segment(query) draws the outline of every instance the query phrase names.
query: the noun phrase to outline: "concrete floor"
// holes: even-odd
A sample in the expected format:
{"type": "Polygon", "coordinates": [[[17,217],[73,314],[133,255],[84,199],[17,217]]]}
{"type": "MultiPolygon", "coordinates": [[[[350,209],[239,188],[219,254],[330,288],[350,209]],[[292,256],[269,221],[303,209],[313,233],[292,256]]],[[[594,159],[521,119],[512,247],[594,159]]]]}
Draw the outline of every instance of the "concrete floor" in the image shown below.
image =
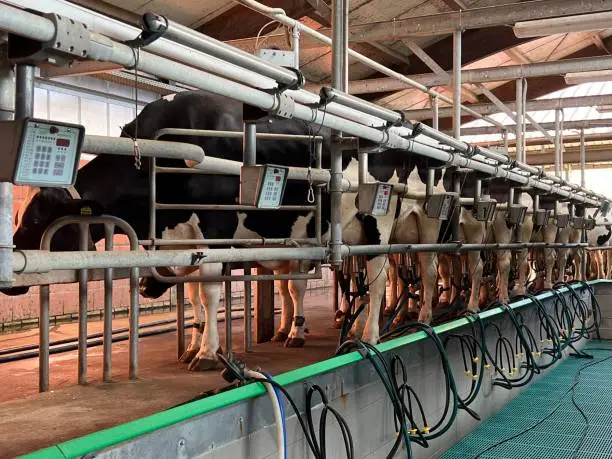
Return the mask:
{"type": "MultiPolygon", "coordinates": [[[[50,392],[38,394],[38,358],[0,364],[0,458],[13,457],[154,413],[190,399],[203,392],[226,384],[217,372],[198,373],[188,372],[185,365],[178,362],[176,356],[176,332],[142,338],[140,342],[140,365],[138,381],[128,381],[128,341],[113,343],[113,383],[102,383],[102,346],[90,348],[88,352],[88,386],[77,386],[77,351],[50,355],[50,392]]],[[[338,331],[332,328],[333,316],[329,294],[306,296],[305,309],[309,331],[305,347],[301,349],[287,349],[277,343],[265,343],[253,346],[253,353],[243,353],[243,333],[242,320],[233,320],[234,353],[252,367],[258,366],[275,375],[331,357],[336,347],[338,331]]],[[[0,349],[38,342],[38,329],[0,336],[0,349]]],[[[65,324],[52,329],[51,341],[77,335],[77,324],[65,324]]],[[[141,324],[170,317],[172,313],[141,317],[141,324]]],[[[101,331],[102,322],[89,322],[88,333],[101,331]]],[[[114,319],[114,328],[127,326],[127,319],[114,319]]],[[[221,344],[225,347],[224,324],[220,323],[221,344]]],[[[187,342],[191,331],[187,330],[187,342]]]]}

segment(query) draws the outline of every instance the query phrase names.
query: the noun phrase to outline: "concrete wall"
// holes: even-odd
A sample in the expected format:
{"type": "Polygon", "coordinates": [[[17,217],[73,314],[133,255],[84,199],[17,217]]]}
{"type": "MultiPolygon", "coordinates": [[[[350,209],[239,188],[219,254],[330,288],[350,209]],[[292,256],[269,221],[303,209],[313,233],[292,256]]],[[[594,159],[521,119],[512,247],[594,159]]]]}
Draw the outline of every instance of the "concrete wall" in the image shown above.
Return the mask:
{"type": "MultiPolygon", "coordinates": [[[[143,436],[135,440],[96,454],[98,458],[123,458],[186,457],[202,459],[271,459],[276,457],[276,434],[272,410],[267,395],[235,404],[143,436]]],[[[391,403],[372,366],[364,361],[292,385],[287,388],[299,407],[304,407],[304,382],[316,383],[325,389],[333,407],[337,409],[348,422],[354,440],[355,458],[372,459],[386,457],[396,439],[391,403]]],[[[389,359],[393,353],[399,354],[407,365],[409,384],[413,387],[423,403],[430,426],[436,422],[444,406],[444,377],[435,346],[428,341],[420,341],[387,353],[389,359]]],[[[460,410],[456,422],[446,434],[431,442],[428,450],[412,444],[415,459],[437,457],[476,427],[479,422],[460,410]]],[[[471,406],[483,420],[495,413],[506,403],[520,393],[520,389],[508,390],[491,385],[492,374],[487,372],[481,393],[471,406]]],[[[294,459],[311,457],[295,415],[287,420],[287,457],[294,459]]],[[[465,396],[471,382],[464,374],[459,346],[449,346],[448,351],[459,391],[465,396]]],[[[333,420],[328,419],[327,440],[329,458],[345,458],[341,435],[333,420]]],[[[507,314],[493,319],[513,344],[515,333],[507,314]]],[[[525,306],[520,312],[538,338],[534,308],[525,306]]],[[[317,430],[321,406],[317,406],[313,417],[317,430]]],[[[488,330],[488,346],[494,346],[493,330],[488,330]]],[[[547,307],[551,308],[551,300],[546,300],[547,307]]],[[[398,452],[397,457],[402,457],[406,452],[398,452]]],[[[591,303],[586,294],[582,298],[591,303]]],[[[464,328],[459,333],[468,331],[464,328]]]]}
{"type": "Polygon", "coordinates": [[[602,282],[594,285],[594,287],[601,310],[602,316],[602,323],[600,329],[601,339],[612,339],[612,282],[602,282]]]}

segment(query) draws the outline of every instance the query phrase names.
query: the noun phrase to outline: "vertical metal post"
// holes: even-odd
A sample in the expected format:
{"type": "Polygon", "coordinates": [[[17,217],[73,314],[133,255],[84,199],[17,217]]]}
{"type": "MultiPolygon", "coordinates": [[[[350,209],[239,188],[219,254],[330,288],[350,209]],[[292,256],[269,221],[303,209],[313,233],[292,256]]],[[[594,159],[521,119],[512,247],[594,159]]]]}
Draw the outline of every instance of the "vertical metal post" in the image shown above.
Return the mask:
{"type": "MultiPolygon", "coordinates": [[[[251,281],[245,281],[244,284],[244,325],[245,329],[244,338],[244,352],[251,352],[252,338],[251,313],[252,315],[252,285],[251,281]]],[[[244,274],[247,275],[251,275],[251,268],[250,264],[245,265],[244,274]]]]}
{"type": "Polygon", "coordinates": [[[256,165],[256,124],[252,123],[244,123],[243,153],[243,164],[249,166],[256,165]]]}
{"type": "Polygon", "coordinates": [[[426,196],[428,197],[432,196],[434,192],[435,170],[436,169],[430,168],[427,170],[428,176],[427,174],[426,191],[426,196]]]}
{"type": "Polygon", "coordinates": [[[184,283],[179,283],[175,285],[176,289],[176,310],[177,332],[177,354],[179,359],[184,353],[185,351],[185,329],[184,325],[185,321],[185,296],[184,283]]]}
{"type": "Polygon", "coordinates": [[[296,26],[292,28],[293,49],[294,55],[294,68],[299,70],[300,64],[300,34],[299,27],[296,26]]]}
{"type": "MultiPolygon", "coordinates": [[[[251,281],[244,281],[244,320],[243,318],[244,331],[243,339],[245,352],[250,352],[252,340],[251,312],[252,308],[251,281]]],[[[252,123],[244,123],[243,151],[243,164],[249,166],[256,165],[256,124],[252,123]]],[[[232,356],[231,323],[231,281],[225,283],[226,288],[225,292],[226,296],[226,311],[225,317],[226,323],[226,345],[228,358],[232,356]]],[[[256,283],[256,289],[265,288],[274,291],[273,281],[264,281],[256,283]]],[[[294,26],[294,52],[297,45],[299,52],[299,41],[296,45],[296,39],[295,32],[298,28],[294,26]]],[[[251,274],[251,269],[250,265],[245,265],[244,274],[251,274]]],[[[271,300],[272,304],[262,306],[274,308],[274,295],[272,294],[271,300]]],[[[274,316],[272,312],[272,328],[273,326],[274,316]]],[[[297,36],[299,40],[299,30],[297,36]]],[[[257,298],[262,298],[259,294],[257,298]]]]}
{"type": "Polygon", "coordinates": [[[533,207],[534,211],[536,211],[540,209],[540,196],[539,194],[535,194],[533,200],[533,207]]]}
{"type": "MultiPolygon", "coordinates": [[[[112,318],[113,296],[113,268],[106,268],[104,271],[104,313],[103,336],[103,382],[109,382],[112,380],[112,318]]],[[[105,251],[113,251],[114,247],[114,243],[113,239],[114,233],[114,225],[108,224],[104,224],[105,240],[105,251]]]]}
{"type": "MultiPolygon", "coordinates": [[[[0,287],[8,287],[12,286],[13,280],[12,257],[13,247],[12,228],[13,187],[10,182],[0,182],[0,287]]],[[[9,120],[13,119],[15,90],[13,68],[8,62],[4,62],[6,46],[0,48],[0,120],[9,120]]]]}
{"type": "Polygon", "coordinates": [[[474,200],[475,202],[479,200],[480,200],[482,193],[482,181],[479,179],[478,178],[475,182],[474,193],[474,200]]]}
{"type": "MultiPolygon", "coordinates": [[[[225,316],[226,348],[226,352],[228,359],[231,359],[233,355],[232,346],[232,302],[231,281],[225,281],[225,316]]],[[[229,275],[231,273],[231,269],[228,264],[229,275]]]]}
{"type": "Polygon", "coordinates": [[[367,183],[368,165],[368,154],[360,152],[358,154],[358,183],[361,184],[367,183]]]}
{"type": "MultiPolygon", "coordinates": [[[[78,329],[78,384],[83,385],[87,384],[87,330],[88,308],[88,269],[80,269],[78,272],[79,298],[78,329]]],[[[79,251],[88,251],[89,233],[89,224],[83,223],[79,225],[79,251]]]]}
{"type": "Polygon", "coordinates": [[[461,71],[462,63],[461,65],[462,57],[462,32],[456,29],[453,33],[453,90],[454,94],[453,99],[453,135],[455,139],[460,139],[461,119],[461,71]]]}
{"type": "Polygon", "coordinates": [[[586,151],[585,138],[584,129],[581,129],[580,134],[580,166],[581,186],[584,187],[586,186],[585,174],[586,160],[586,151]]]}
{"type": "Polygon", "coordinates": [[[433,129],[438,130],[439,130],[439,100],[437,96],[431,96],[432,111],[433,111],[432,125],[433,129]]]}
{"type": "MultiPolygon", "coordinates": [[[[462,206],[458,205],[451,215],[451,232],[453,241],[456,242],[460,241],[460,221],[461,207],[462,206]]],[[[453,179],[453,191],[460,195],[461,189],[461,182],[459,174],[456,172],[453,179]]]]}
{"type": "Polygon", "coordinates": [[[502,138],[503,138],[505,154],[508,156],[509,154],[508,152],[509,148],[509,144],[508,133],[506,129],[502,130],[502,138]]]}
{"type": "Polygon", "coordinates": [[[33,115],[34,103],[34,89],[35,67],[30,65],[17,65],[16,72],[16,85],[15,108],[15,118],[23,118],[33,115]]]}
{"type": "Polygon", "coordinates": [[[39,288],[39,305],[40,309],[39,314],[39,392],[45,392],[49,390],[49,344],[49,320],[50,298],[50,285],[41,285],[39,288]]]}
{"type": "Polygon", "coordinates": [[[557,177],[561,177],[561,141],[560,134],[561,136],[560,127],[560,112],[558,108],[555,112],[555,165],[554,163],[555,169],[555,174],[557,177]]]}
{"type": "MultiPolygon", "coordinates": [[[[332,84],[333,88],[342,91],[346,91],[348,87],[348,0],[333,0],[332,5],[332,84]]],[[[342,150],[340,145],[333,145],[331,153],[330,201],[331,207],[331,239],[330,244],[331,252],[330,262],[333,268],[339,268],[342,263],[341,251],[342,239],[341,213],[342,183],[342,150]]],[[[336,131],[332,134],[342,137],[342,133],[336,131]]]]}
{"type": "MultiPolygon", "coordinates": [[[[156,158],[152,157],[148,158],[149,164],[149,239],[155,240],[156,236],[156,158]]],[[[155,250],[155,245],[151,249],[155,250]]]]}
{"type": "Polygon", "coordinates": [[[524,138],[523,129],[523,78],[516,79],[516,161],[524,162],[524,151],[523,136],[524,138]]]}
{"type": "MultiPolygon", "coordinates": [[[[315,223],[315,236],[318,244],[321,245],[322,243],[322,188],[319,186],[315,186],[315,200],[316,204],[315,223]]],[[[322,140],[317,140],[315,143],[315,162],[316,168],[322,168],[322,150],[323,144],[322,140]]]]}
{"type": "MultiPolygon", "coordinates": [[[[130,272],[130,298],[129,321],[129,380],[135,380],[138,376],[138,366],[139,368],[138,355],[139,327],[139,291],[138,287],[139,273],[139,267],[133,267],[130,272]]],[[[137,243],[131,243],[131,250],[137,250],[137,243]]]]}

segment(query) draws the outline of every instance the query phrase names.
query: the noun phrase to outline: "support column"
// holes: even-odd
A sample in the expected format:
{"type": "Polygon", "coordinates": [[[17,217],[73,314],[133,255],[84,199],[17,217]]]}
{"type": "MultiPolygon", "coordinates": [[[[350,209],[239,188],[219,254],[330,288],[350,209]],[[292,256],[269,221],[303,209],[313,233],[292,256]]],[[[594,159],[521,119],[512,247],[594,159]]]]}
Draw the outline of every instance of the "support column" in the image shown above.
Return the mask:
{"type": "Polygon", "coordinates": [[[525,157],[524,152],[524,138],[523,131],[524,133],[523,116],[523,79],[517,79],[516,82],[516,160],[520,162],[524,162],[525,157]]]}
{"type": "MultiPolygon", "coordinates": [[[[12,287],[13,277],[12,261],[13,231],[12,223],[13,191],[13,187],[11,182],[0,182],[0,287],[12,287]]],[[[6,45],[0,48],[0,120],[12,120],[14,115],[15,105],[15,87],[13,66],[6,60],[6,45]]]]}
{"type": "MultiPolygon", "coordinates": [[[[348,0],[333,0],[332,5],[332,88],[346,92],[348,85],[348,0]]],[[[341,188],[343,175],[342,170],[342,147],[338,143],[332,145],[331,156],[330,199],[331,203],[331,239],[330,244],[331,252],[330,261],[332,268],[338,269],[342,266],[341,248],[342,242],[341,205],[342,193],[341,188]]],[[[332,137],[342,137],[342,132],[332,131],[332,137]]]]}
{"type": "Polygon", "coordinates": [[[561,172],[562,168],[561,161],[561,141],[560,134],[561,136],[560,127],[560,111],[558,108],[555,112],[555,165],[554,163],[555,174],[557,177],[561,177],[561,172]]]}
{"type": "Polygon", "coordinates": [[[461,115],[461,84],[462,38],[462,32],[458,30],[453,33],[453,94],[454,92],[453,101],[453,135],[455,139],[460,139],[461,115]]]}
{"type": "Polygon", "coordinates": [[[581,186],[584,187],[586,186],[585,174],[586,158],[586,153],[585,138],[584,129],[581,129],[580,134],[580,168],[581,186]]]}

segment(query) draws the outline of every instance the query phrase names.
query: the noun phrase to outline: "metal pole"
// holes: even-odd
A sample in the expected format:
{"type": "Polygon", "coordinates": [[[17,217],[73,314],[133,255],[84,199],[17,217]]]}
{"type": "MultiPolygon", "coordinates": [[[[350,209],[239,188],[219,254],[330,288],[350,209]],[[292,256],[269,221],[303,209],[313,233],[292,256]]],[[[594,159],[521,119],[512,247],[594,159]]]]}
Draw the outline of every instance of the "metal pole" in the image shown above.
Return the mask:
{"type": "MultiPolygon", "coordinates": [[[[133,267],[130,272],[130,298],[129,321],[129,380],[135,380],[138,376],[138,369],[139,365],[138,352],[139,328],[139,291],[138,287],[139,275],[139,267],[133,267]]],[[[136,247],[131,242],[131,251],[137,250],[137,245],[136,247]]]]}
{"type": "MultiPolygon", "coordinates": [[[[13,200],[13,185],[9,182],[0,182],[0,287],[10,287],[13,283],[13,273],[11,262],[13,248],[13,220],[12,216],[13,200]]],[[[5,58],[6,45],[0,48],[0,120],[9,120],[13,119],[15,90],[13,67],[7,63],[1,63],[5,58]]]]}
{"type": "Polygon", "coordinates": [[[177,307],[176,311],[177,331],[177,355],[179,359],[184,353],[185,351],[185,330],[184,326],[185,320],[185,306],[184,283],[178,283],[175,285],[176,289],[176,297],[177,307]]]}
{"type": "MultiPolygon", "coordinates": [[[[322,243],[322,187],[318,186],[315,189],[315,199],[316,203],[315,222],[315,239],[320,246],[322,243]]],[[[322,140],[315,140],[315,163],[317,168],[322,168],[322,150],[323,144],[322,140]]]]}
{"type": "Polygon", "coordinates": [[[580,162],[581,186],[584,187],[586,186],[585,173],[586,157],[586,153],[585,136],[584,129],[581,129],[580,134],[580,162]]]}
{"type": "Polygon", "coordinates": [[[523,79],[516,79],[516,128],[515,132],[516,136],[516,161],[524,162],[523,125],[523,79]]]}
{"type": "Polygon", "coordinates": [[[300,64],[300,31],[298,27],[292,27],[292,34],[293,44],[292,48],[294,53],[294,68],[299,70],[300,64]]]}
{"type": "MultiPolygon", "coordinates": [[[[244,284],[244,326],[245,330],[244,337],[244,352],[251,352],[252,338],[252,327],[251,323],[252,305],[252,286],[251,281],[245,281],[244,284]]],[[[250,265],[246,265],[244,271],[245,275],[251,275],[251,269],[250,265]]]]}
{"type": "Polygon", "coordinates": [[[30,65],[17,65],[16,72],[16,85],[15,108],[15,118],[23,118],[33,115],[34,103],[34,89],[35,67],[30,65]]]}
{"type": "MultiPolygon", "coordinates": [[[[348,20],[348,0],[332,0],[332,7],[332,85],[334,89],[346,92],[348,85],[348,28],[346,24],[348,20]]],[[[330,243],[331,253],[330,262],[333,268],[339,269],[342,265],[342,258],[341,254],[342,238],[341,207],[342,191],[341,187],[343,175],[342,170],[342,146],[336,143],[332,145],[331,156],[330,198],[331,210],[331,239],[330,243]]],[[[334,131],[333,136],[342,137],[342,132],[334,131]]],[[[362,170],[360,166],[360,175],[362,170]]]]}
{"type": "Polygon", "coordinates": [[[368,167],[368,153],[358,152],[358,183],[363,184],[367,183],[368,167]]]}
{"type": "Polygon", "coordinates": [[[438,130],[439,128],[439,101],[437,96],[432,96],[431,99],[433,114],[432,125],[433,129],[438,130]]]}
{"type": "MultiPolygon", "coordinates": [[[[88,308],[88,269],[79,269],[78,276],[79,293],[78,334],[78,384],[83,385],[87,384],[87,330],[88,308]]],[[[79,224],[79,251],[88,251],[89,233],[89,224],[79,224]]]]}
{"type": "MultiPolygon", "coordinates": [[[[106,268],[104,271],[104,313],[103,336],[103,382],[109,382],[112,380],[112,320],[113,298],[113,268],[106,268]]],[[[114,225],[104,225],[105,237],[105,251],[113,251],[114,247],[114,243],[113,239],[114,233],[114,225]]]]}
{"type": "Polygon", "coordinates": [[[49,321],[50,299],[50,285],[41,285],[39,289],[39,307],[40,305],[39,315],[39,392],[45,392],[49,390],[49,341],[49,321]]]}
{"type": "MultiPolygon", "coordinates": [[[[225,281],[225,327],[226,339],[225,341],[227,358],[231,360],[233,354],[232,347],[232,318],[231,316],[232,300],[231,281],[225,281]]],[[[231,272],[228,264],[227,270],[231,272]]]]}
{"type": "Polygon", "coordinates": [[[453,114],[453,137],[458,140],[460,140],[461,122],[461,64],[462,57],[461,53],[462,49],[462,33],[460,29],[453,32],[453,105],[454,109],[453,114]]]}
{"type": "Polygon", "coordinates": [[[243,164],[247,166],[251,166],[256,164],[256,124],[247,122],[244,125],[243,152],[243,164]]]}
{"type": "Polygon", "coordinates": [[[560,108],[555,111],[555,161],[554,168],[556,177],[561,177],[561,142],[560,133],[561,135],[560,128],[560,108]]]}

